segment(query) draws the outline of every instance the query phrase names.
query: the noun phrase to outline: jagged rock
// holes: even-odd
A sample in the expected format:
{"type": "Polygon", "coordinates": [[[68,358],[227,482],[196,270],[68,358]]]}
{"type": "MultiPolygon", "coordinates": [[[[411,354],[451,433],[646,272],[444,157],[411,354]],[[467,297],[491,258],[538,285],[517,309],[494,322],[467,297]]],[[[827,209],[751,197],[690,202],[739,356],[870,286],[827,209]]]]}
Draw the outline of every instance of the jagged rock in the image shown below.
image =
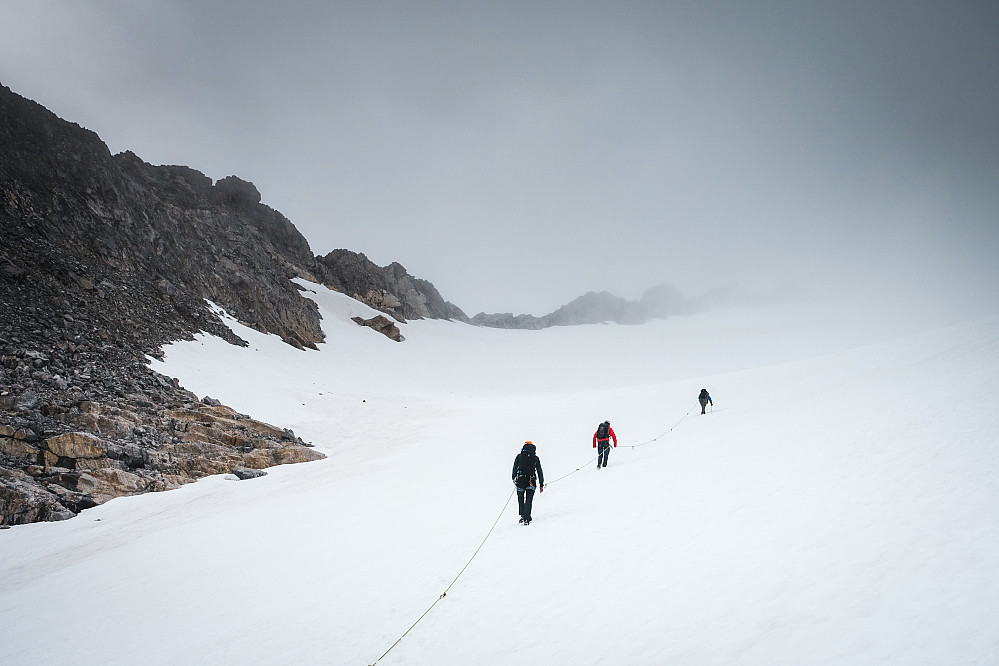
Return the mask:
{"type": "Polygon", "coordinates": [[[397,325],[382,315],[378,315],[369,319],[364,319],[361,317],[351,317],[354,322],[362,326],[366,326],[371,328],[391,339],[398,342],[402,342],[403,338],[397,325]]]}
{"type": "Polygon", "coordinates": [[[401,321],[426,318],[456,320],[467,323],[471,322],[461,309],[445,300],[430,282],[409,275],[405,268],[396,262],[382,268],[370,261],[364,254],[342,249],[338,249],[316,259],[316,276],[328,287],[346,294],[401,321]]]}
{"type": "Polygon", "coordinates": [[[149,348],[203,329],[239,342],[206,307],[205,298],[217,303],[238,318],[268,332],[312,344],[323,339],[315,304],[301,296],[287,278],[306,272],[315,261],[307,242],[281,214],[259,203],[259,191],[251,184],[231,176],[212,186],[209,178],[187,167],[149,165],[129,151],[113,157],[97,135],[62,120],[36,104],[0,86],[0,190],[10,195],[0,198],[0,234],[4,236],[7,262],[28,273],[22,277],[51,301],[66,295],[71,309],[93,305],[92,296],[104,302],[106,313],[94,312],[96,318],[105,321],[128,310],[134,326],[94,326],[109,333],[107,339],[141,338],[149,348]]]}
{"type": "Polygon", "coordinates": [[[396,319],[433,317],[468,320],[459,309],[445,301],[430,283],[410,276],[398,263],[382,268],[346,250],[319,259],[289,219],[261,203],[257,187],[232,175],[217,182],[186,166],[152,166],[129,151],[114,156],[96,134],[60,118],[0,85],[0,314],[0,525],[61,519],[116,496],[171,489],[207,474],[227,473],[234,467],[254,468],[323,458],[298,438],[282,439],[283,429],[257,422],[206,397],[204,401],[149,367],[149,358],[162,358],[162,345],[205,332],[245,345],[207,306],[210,300],[253,329],[276,334],[295,347],[313,349],[324,340],[317,307],[290,279],[298,276],[378,303],[378,308],[396,319]]]}
{"type": "Polygon", "coordinates": [[[75,512],[63,505],[57,496],[36,483],[34,479],[26,474],[17,470],[4,469],[0,468],[0,514],[3,518],[3,524],[8,525],[47,521],[64,520],[74,516],[75,512]]]}
{"type": "Polygon", "coordinates": [[[229,176],[218,181],[215,185],[221,199],[227,203],[239,205],[252,205],[259,204],[261,200],[261,195],[257,188],[252,183],[242,180],[235,176],[229,176]]]}

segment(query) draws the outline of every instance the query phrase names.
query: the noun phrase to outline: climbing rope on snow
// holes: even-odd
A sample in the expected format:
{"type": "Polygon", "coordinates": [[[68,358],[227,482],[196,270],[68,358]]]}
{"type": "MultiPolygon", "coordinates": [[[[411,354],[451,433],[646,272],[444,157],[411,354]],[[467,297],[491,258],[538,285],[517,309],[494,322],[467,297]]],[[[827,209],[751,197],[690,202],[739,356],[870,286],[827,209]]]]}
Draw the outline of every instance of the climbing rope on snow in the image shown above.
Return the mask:
{"type": "MultiPolygon", "coordinates": [[[[684,421],[700,405],[697,403],[675,424],[667,430],[647,441],[632,445],[621,445],[622,448],[629,446],[633,449],[653,443],[670,433],[684,421]]],[[[568,473],[544,484],[546,488],[552,484],[562,480],[580,471],[586,466],[593,463],[599,456],[599,452],[596,456],[592,457],[568,473]]]]}
{"type": "Polygon", "coordinates": [[[590,464],[598,458],[599,454],[591,458],[572,471],[545,484],[544,485],[546,488],[551,485],[568,477],[582,470],[585,466],[590,464]]]}
{"type": "Polygon", "coordinates": [[[514,495],[516,491],[512,491],[490,529],[472,555],[466,563],[447,587],[440,595],[427,609],[371,666],[381,661],[436,605],[440,600],[444,599],[447,593],[468,567],[478,554],[494,530],[514,495]]]}
{"type": "MultiPolygon", "coordinates": [[[[462,568],[447,587],[440,595],[388,649],[370,666],[374,666],[378,663],[395,648],[422,619],[443,599],[479,553],[492,533],[505,512],[516,491],[514,489],[508,497],[497,517],[482,541],[462,568]]],[[[638,444],[621,446],[629,446],[633,449],[653,443],[670,433],[684,421],[699,406],[699,402],[693,407],[675,424],[667,430],[647,441],[638,444]]],[[[582,470],[586,465],[591,464],[598,459],[599,453],[573,470],[547,483],[542,487],[547,487],[564,479],[582,470]]]]}
{"type": "Polygon", "coordinates": [[[679,421],[666,431],[647,441],[638,444],[630,445],[632,449],[650,444],[670,433],[684,421],[700,405],[697,402],[679,421]]]}

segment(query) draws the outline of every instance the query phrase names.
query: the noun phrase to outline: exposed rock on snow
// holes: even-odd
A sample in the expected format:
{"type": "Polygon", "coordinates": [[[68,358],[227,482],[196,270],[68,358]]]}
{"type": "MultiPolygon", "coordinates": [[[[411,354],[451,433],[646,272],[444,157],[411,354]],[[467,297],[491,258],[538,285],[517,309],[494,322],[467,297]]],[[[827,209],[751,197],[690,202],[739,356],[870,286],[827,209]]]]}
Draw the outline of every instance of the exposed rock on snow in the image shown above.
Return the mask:
{"type": "Polygon", "coordinates": [[[353,321],[362,326],[367,326],[397,342],[403,341],[403,337],[397,325],[382,315],[367,319],[358,316],[352,317],[353,321]]]}
{"type": "Polygon", "coordinates": [[[254,469],[243,467],[234,467],[231,473],[241,480],[246,480],[254,478],[258,478],[266,475],[267,473],[262,470],[254,469]]]}
{"type": "Polygon", "coordinates": [[[318,281],[330,288],[348,295],[403,322],[407,319],[445,319],[469,322],[468,317],[455,305],[445,301],[431,282],[410,276],[404,267],[395,262],[384,268],[376,266],[364,254],[338,249],[316,259],[315,273],[318,281]]]}
{"type": "Polygon", "coordinates": [[[262,203],[256,186],[232,175],[217,182],[186,166],[152,166],[130,152],[113,155],[97,135],[0,86],[0,313],[0,524],[62,519],[113,496],[171,488],[206,474],[227,473],[234,465],[256,468],[323,457],[297,438],[282,439],[282,430],[205,411],[220,402],[197,397],[147,366],[147,357],[162,358],[161,345],[206,331],[237,345],[246,345],[208,306],[209,300],[249,327],[275,334],[298,349],[313,348],[324,339],[315,302],[303,297],[291,278],[302,277],[366,296],[380,309],[402,317],[465,316],[443,300],[430,283],[409,276],[398,263],[383,269],[345,250],[336,255],[352,261],[319,261],[291,221],[262,203]],[[177,414],[196,413],[192,421],[177,414]]]}
{"type": "Polygon", "coordinates": [[[235,468],[260,469],[275,465],[310,461],[324,458],[289,431],[250,419],[225,406],[211,406],[193,402],[162,406],[141,413],[129,410],[125,405],[85,401],[55,416],[57,421],[70,427],[86,428],[92,432],[75,430],[36,441],[31,426],[15,430],[12,426],[0,425],[0,454],[11,464],[22,468],[0,478],[0,519],[5,524],[61,519],[116,497],[174,488],[207,475],[227,473],[235,468]]]}

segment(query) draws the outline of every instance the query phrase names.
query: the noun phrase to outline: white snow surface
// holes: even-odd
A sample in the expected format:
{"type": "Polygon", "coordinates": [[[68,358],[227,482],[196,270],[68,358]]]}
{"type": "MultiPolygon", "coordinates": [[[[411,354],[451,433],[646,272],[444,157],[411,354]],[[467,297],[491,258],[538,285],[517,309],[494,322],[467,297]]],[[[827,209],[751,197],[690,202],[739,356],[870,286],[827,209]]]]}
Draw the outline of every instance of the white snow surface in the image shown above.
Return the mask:
{"type": "Polygon", "coordinates": [[[453,322],[415,321],[402,326],[406,341],[398,344],[348,319],[374,312],[342,295],[302,282],[319,305],[328,339],[318,350],[301,350],[227,320],[250,345],[243,349],[208,336],[171,345],[153,368],[258,419],[290,429],[328,455],[324,461],[270,468],[266,477],[245,481],[223,474],[168,492],[114,500],[66,521],[0,530],[0,664],[374,664],[436,664],[995,664],[999,656],[999,316],[901,336],[799,308],[733,311],[667,319],[640,326],[599,325],[528,331],[483,329],[453,322]],[[510,472],[524,440],[535,441],[549,487],[536,496],[532,526],[519,526],[510,472]],[[610,419],[620,441],[605,469],[596,470],[590,437],[603,419],[610,419]],[[716,406],[702,417],[695,401],[701,387],[710,389],[716,406]]]}

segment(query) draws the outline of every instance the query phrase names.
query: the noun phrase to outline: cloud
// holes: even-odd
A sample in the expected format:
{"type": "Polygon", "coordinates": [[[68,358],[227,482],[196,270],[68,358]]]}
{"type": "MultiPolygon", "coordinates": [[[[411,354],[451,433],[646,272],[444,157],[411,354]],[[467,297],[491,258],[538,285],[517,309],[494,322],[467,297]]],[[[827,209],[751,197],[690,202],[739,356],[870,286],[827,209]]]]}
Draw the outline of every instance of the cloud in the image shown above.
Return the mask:
{"type": "Polygon", "coordinates": [[[253,7],[234,2],[8,2],[0,4],[0,81],[99,133],[115,151],[131,149],[149,162],[188,164],[217,179],[233,174],[255,182],[265,202],[282,211],[303,231],[318,254],[341,247],[363,252],[381,265],[397,260],[467,311],[546,313],[588,291],[610,291],[632,300],[652,285],[669,282],[691,298],[714,288],[772,289],[786,283],[801,285],[922,285],[925,296],[962,293],[970,310],[997,309],[999,152],[996,6],[975,2],[703,3],[675,6],[644,3],[286,3],[253,7]]]}

